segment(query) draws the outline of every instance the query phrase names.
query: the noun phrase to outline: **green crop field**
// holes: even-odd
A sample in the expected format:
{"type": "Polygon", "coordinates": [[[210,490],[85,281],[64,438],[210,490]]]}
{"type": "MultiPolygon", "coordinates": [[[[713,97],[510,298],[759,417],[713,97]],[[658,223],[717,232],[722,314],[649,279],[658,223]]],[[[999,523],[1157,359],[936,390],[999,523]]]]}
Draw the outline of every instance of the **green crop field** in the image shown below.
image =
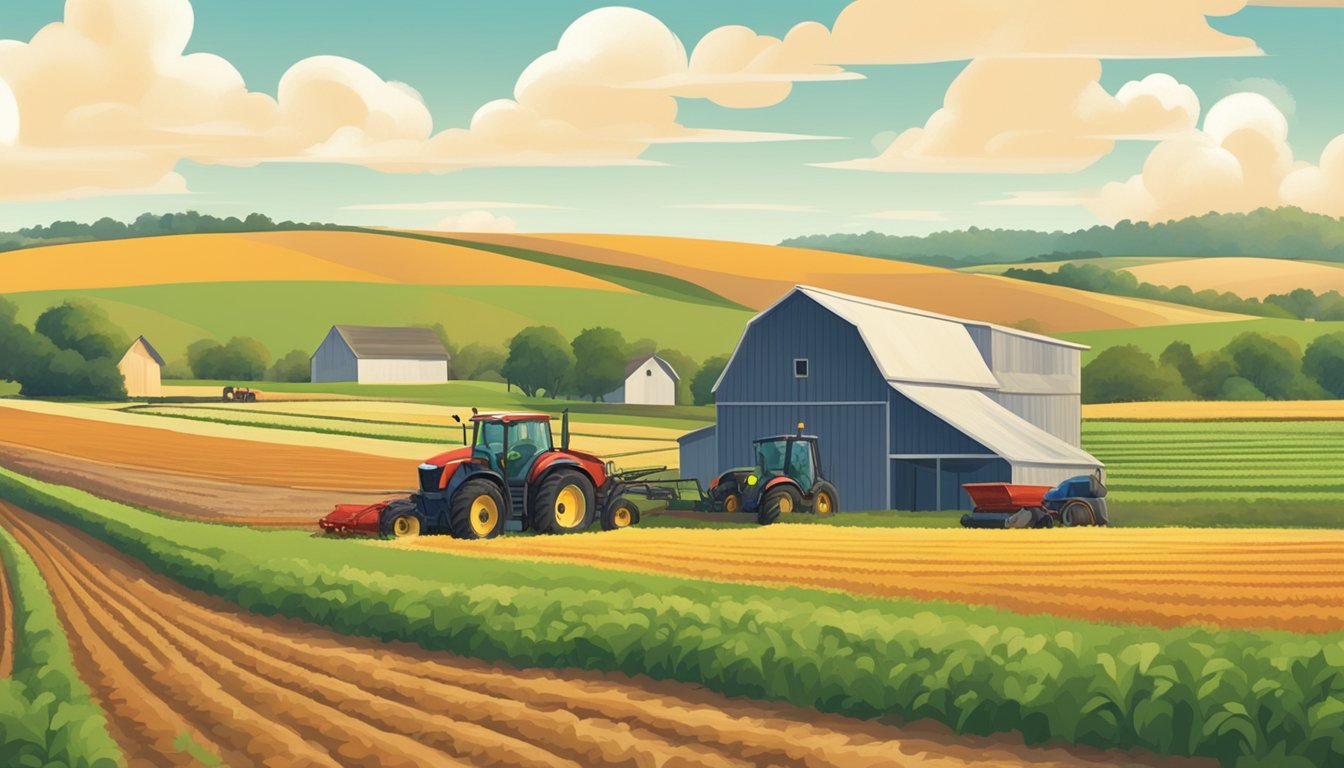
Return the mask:
{"type": "Polygon", "coordinates": [[[1085,422],[1083,429],[1083,446],[1107,465],[1108,483],[1117,500],[1181,503],[1194,500],[1304,500],[1344,502],[1344,422],[1324,421],[1290,422],[1085,422]]]}
{"type": "Polygon", "coordinates": [[[1160,326],[1079,332],[1071,332],[1055,334],[1062,338],[1091,346],[1083,355],[1083,364],[1087,363],[1103,350],[1118,345],[1133,344],[1157,357],[1172,341],[1187,342],[1196,353],[1220,349],[1241,333],[1252,331],[1265,335],[1291,338],[1303,347],[1319,336],[1344,330],[1344,321],[1318,322],[1287,319],[1264,318],[1241,321],[1160,326]]]}
{"type": "Polygon", "coordinates": [[[44,309],[73,297],[87,297],[104,307],[116,324],[134,336],[144,331],[169,361],[182,355],[187,345],[206,336],[224,340],[236,335],[258,338],[277,356],[292,349],[315,350],[332,324],[401,325],[442,323],[455,344],[481,342],[502,345],[519,330],[530,325],[553,325],[570,338],[588,326],[618,327],[629,341],[646,337],[700,359],[729,351],[752,313],[745,309],[641,293],[626,293],[578,288],[501,286],[462,287],[366,283],[278,282],[199,283],[8,294],[6,298],[18,304],[21,322],[31,324],[44,309]]]}

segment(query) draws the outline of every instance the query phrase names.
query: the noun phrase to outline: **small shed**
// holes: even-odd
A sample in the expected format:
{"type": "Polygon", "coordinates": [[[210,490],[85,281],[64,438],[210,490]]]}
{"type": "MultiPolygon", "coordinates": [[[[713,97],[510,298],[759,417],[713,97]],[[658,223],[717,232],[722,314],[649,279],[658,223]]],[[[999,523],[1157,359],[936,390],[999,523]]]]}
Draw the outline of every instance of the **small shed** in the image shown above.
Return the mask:
{"type": "Polygon", "coordinates": [[[449,354],[433,330],[419,327],[387,327],[344,325],[334,325],[311,357],[311,382],[404,383],[434,383],[448,381],[449,354]]]}
{"type": "Polygon", "coordinates": [[[162,397],[161,369],[165,361],[149,341],[142,335],[135,339],[118,363],[118,368],[124,380],[128,396],[133,397],[162,397]]]}
{"type": "Polygon", "coordinates": [[[656,355],[637,357],[629,361],[626,368],[626,377],[622,386],[603,398],[607,402],[648,405],[675,405],[679,375],[667,361],[656,355]]]}

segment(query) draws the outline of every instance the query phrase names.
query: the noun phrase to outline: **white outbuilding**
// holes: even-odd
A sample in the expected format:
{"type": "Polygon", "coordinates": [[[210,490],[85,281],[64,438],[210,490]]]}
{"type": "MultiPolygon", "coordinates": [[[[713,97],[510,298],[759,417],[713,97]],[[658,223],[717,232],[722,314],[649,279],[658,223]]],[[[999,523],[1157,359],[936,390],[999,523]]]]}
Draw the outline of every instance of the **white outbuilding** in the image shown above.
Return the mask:
{"type": "Polygon", "coordinates": [[[334,325],[311,357],[311,382],[404,383],[434,383],[448,381],[449,355],[433,329],[412,327],[384,327],[349,325],[334,325]]]}
{"type": "Polygon", "coordinates": [[[621,387],[604,397],[605,402],[649,405],[675,405],[679,375],[667,361],[656,355],[634,358],[627,364],[625,381],[621,387]]]}

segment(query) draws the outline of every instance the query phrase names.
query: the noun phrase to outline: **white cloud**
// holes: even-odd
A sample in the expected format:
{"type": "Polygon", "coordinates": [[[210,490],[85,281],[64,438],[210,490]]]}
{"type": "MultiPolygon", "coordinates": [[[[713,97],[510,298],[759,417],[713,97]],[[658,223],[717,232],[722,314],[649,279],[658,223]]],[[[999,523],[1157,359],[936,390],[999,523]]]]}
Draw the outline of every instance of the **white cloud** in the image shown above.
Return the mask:
{"type": "Polygon", "coordinates": [[[924,221],[929,222],[946,221],[947,217],[942,211],[932,210],[886,210],[858,215],[857,218],[899,221],[924,221]]]}
{"type": "Polygon", "coordinates": [[[790,204],[758,203],[745,202],[741,203],[707,203],[674,205],[668,207],[672,208],[735,211],[788,212],[815,212],[820,210],[813,206],[790,204]]]}
{"type": "Polygon", "coordinates": [[[504,233],[517,231],[516,221],[509,217],[497,215],[487,210],[471,210],[458,215],[445,217],[432,228],[439,231],[476,233],[481,232],[504,233]]]}
{"type": "Polygon", "coordinates": [[[393,203],[373,203],[342,206],[340,210],[412,211],[457,211],[481,209],[568,209],[567,207],[547,204],[497,201],[465,201],[450,200],[446,201],[432,201],[393,203]]]}
{"type": "Polygon", "coordinates": [[[1094,59],[1042,58],[985,58],[973,60],[950,85],[943,105],[923,126],[902,132],[876,157],[822,164],[833,168],[893,172],[1067,173],[1082,170],[1112,150],[1115,139],[1158,138],[1191,129],[1199,115],[1199,102],[1193,90],[1165,74],[1152,74],[1140,81],[1129,81],[1112,96],[1100,85],[1101,63],[1094,59]]]}
{"type": "Polygon", "coordinates": [[[1074,207],[1084,204],[1094,196],[1088,193],[1072,191],[1017,191],[1008,193],[1008,197],[999,199],[981,201],[978,205],[991,206],[1028,207],[1074,207]]]}
{"type": "Polygon", "coordinates": [[[1249,77],[1240,79],[1228,79],[1221,83],[1222,90],[1225,95],[1240,92],[1253,92],[1266,96],[1285,116],[1293,116],[1296,111],[1296,101],[1286,85],[1279,81],[1270,78],[1258,77],[1249,77]]]}

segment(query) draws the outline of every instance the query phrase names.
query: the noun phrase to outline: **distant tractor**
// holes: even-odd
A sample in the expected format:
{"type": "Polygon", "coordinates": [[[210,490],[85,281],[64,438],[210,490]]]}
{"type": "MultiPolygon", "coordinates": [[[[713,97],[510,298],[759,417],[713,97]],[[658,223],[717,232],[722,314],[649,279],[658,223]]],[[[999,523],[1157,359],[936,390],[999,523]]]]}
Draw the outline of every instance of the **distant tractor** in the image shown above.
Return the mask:
{"type": "Polygon", "coordinates": [[[222,400],[225,402],[256,402],[262,391],[245,387],[237,387],[230,385],[224,387],[222,391],[222,400]]]}
{"type": "Polygon", "coordinates": [[[756,466],[729,469],[711,481],[707,495],[714,508],[729,513],[754,513],[761,525],[773,524],[783,515],[794,513],[829,515],[839,510],[838,491],[822,471],[817,436],[801,434],[806,425],[799,423],[797,434],[761,438],[753,441],[756,466]]]}
{"type": "Polygon", "coordinates": [[[981,528],[1041,528],[1085,526],[1106,526],[1110,524],[1106,498],[1107,492],[1100,469],[1095,474],[1072,477],[1053,487],[1002,483],[971,483],[963,486],[975,506],[972,512],[962,516],[961,522],[964,527],[981,528]]]}
{"type": "Polygon", "coordinates": [[[550,415],[531,413],[474,414],[471,418],[472,432],[467,446],[434,456],[418,466],[419,490],[407,498],[370,505],[340,505],[318,523],[325,532],[341,534],[360,533],[402,538],[431,533],[447,533],[461,539],[488,539],[503,532],[528,530],[546,533],[568,533],[586,530],[600,516],[605,528],[624,527],[638,521],[638,510],[619,496],[623,480],[597,456],[569,448],[568,411],[562,421],[561,448],[553,447],[550,415]]]}

